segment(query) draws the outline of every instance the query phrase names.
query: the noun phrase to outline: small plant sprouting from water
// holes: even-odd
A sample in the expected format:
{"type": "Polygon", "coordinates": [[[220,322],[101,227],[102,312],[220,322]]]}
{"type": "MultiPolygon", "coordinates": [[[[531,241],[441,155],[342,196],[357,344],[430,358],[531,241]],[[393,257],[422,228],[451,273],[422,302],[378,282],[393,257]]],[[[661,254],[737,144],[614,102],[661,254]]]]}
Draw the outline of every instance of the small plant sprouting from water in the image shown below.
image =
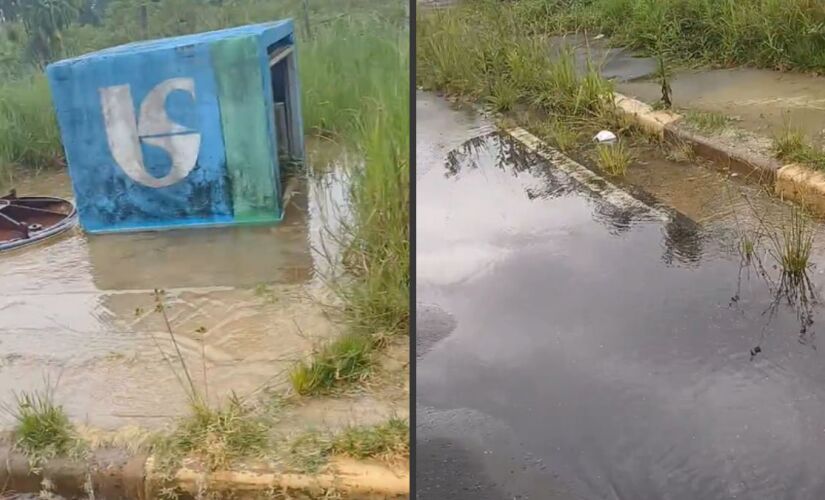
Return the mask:
{"type": "MultiPolygon", "coordinates": [[[[749,232],[740,232],[739,249],[742,261],[740,268],[740,282],[742,269],[754,267],[772,290],[773,300],[765,312],[767,319],[763,329],[763,336],[783,301],[794,309],[800,322],[799,339],[803,344],[813,340],[813,306],[817,301],[816,293],[809,275],[811,266],[810,259],[815,239],[815,225],[804,207],[790,205],[788,214],[779,222],[774,222],[765,215],[755,209],[748,198],[744,197],[757,221],[757,228],[749,232]],[[769,273],[770,267],[779,270],[778,280],[769,273]],[[772,265],[766,265],[765,258],[770,261],[772,265]]],[[[758,344],[751,352],[752,358],[762,350],[758,344]]],[[[737,302],[739,297],[738,291],[731,303],[737,302]]]]}
{"type": "Polygon", "coordinates": [[[155,306],[155,312],[161,315],[168,335],[175,350],[177,360],[182,369],[184,378],[182,378],[176,367],[174,362],[164,351],[154,336],[152,338],[157,348],[170,369],[176,377],[181,386],[186,392],[189,398],[193,403],[201,400],[198,389],[194,383],[181,350],[167,313],[167,307],[165,303],[166,292],[160,289],[155,289],[153,295],[155,306]]]}
{"type": "Polygon", "coordinates": [[[755,256],[756,247],[756,243],[753,235],[744,232],[740,237],[738,248],[742,261],[745,266],[750,266],[755,256]]]}
{"type": "Polygon", "coordinates": [[[673,105],[672,98],[671,76],[671,72],[666,58],[664,52],[660,50],[657,56],[657,63],[656,76],[659,80],[661,92],[661,97],[660,104],[663,109],[671,109],[673,105]]]}
{"type": "Polygon", "coordinates": [[[796,281],[805,277],[810,266],[810,258],[814,240],[814,226],[808,215],[801,209],[794,206],[788,219],[779,230],[767,233],[772,248],[771,252],[774,258],[779,264],[784,274],[796,281]]]}
{"type": "Polygon", "coordinates": [[[696,161],[697,157],[696,153],[692,146],[684,141],[678,140],[666,145],[665,156],[668,160],[679,163],[691,163],[696,161]]]}
{"type": "Polygon", "coordinates": [[[185,455],[200,459],[210,471],[226,466],[237,458],[253,456],[263,452],[268,442],[266,427],[251,407],[244,404],[241,398],[233,394],[226,404],[216,408],[209,405],[204,335],[208,332],[205,327],[200,327],[194,332],[200,336],[204,388],[201,392],[194,382],[181,350],[168,314],[164,290],[154,290],[155,312],[161,315],[183,375],[181,376],[175,363],[163,350],[155,338],[156,346],[189,398],[190,415],[179,420],[171,434],[157,440],[153,448],[158,457],[160,468],[169,474],[185,455]]]}
{"type": "Polygon", "coordinates": [[[600,168],[609,174],[615,176],[624,176],[633,159],[629,150],[621,140],[612,145],[601,145],[597,146],[597,162],[600,168]]]}

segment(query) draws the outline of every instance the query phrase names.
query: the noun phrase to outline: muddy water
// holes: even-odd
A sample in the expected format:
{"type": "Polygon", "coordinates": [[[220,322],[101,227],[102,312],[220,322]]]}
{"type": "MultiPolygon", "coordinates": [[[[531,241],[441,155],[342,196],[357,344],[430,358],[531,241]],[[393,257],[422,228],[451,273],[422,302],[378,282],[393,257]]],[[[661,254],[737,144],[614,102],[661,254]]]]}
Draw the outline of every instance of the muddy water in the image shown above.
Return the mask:
{"type": "MultiPolygon", "coordinates": [[[[417,379],[419,498],[768,499],[825,498],[825,360],[813,334],[800,335],[798,308],[782,304],[772,317],[766,313],[776,298],[763,279],[742,269],[729,240],[739,220],[747,222],[752,208],[779,214],[788,208],[751,185],[727,174],[660,160],[634,166],[626,185],[673,215],[665,222],[606,203],[502,137],[488,134],[489,126],[427,94],[418,94],[417,263],[419,314],[417,379]],[[725,193],[750,197],[745,205],[718,200],[725,193]]],[[[812,280],[821,295],[823,257],[817,254],[812,280]]],[[[818,305],[813,310],[814,330],[822,329],[823,315],[818,305]]]]}
{"type": "MultiPolygon", "coordinates": [[[[234,391],[245,396],[265,386],[280,387],[291,362],[304,356],[318,340],[336,333],[335,325],[319,302],[331,301],[320,284],[319,273],[328,270],[326,260],[319,255],[321,229],[333,206],[341,205],[346,187],[337,168],[292,185],[284,222],[276,226],[89,236],[77,230],[58,239],[0,256],[0,404],[12,403],[15,391],[41,390],[47,385],[56,386],[55,397],[75,419],[95,427],[111,429],[134,425],[156,428],[186,410],[180,365],[162,316],[155,311],[153,288],[165,289],[168,319],[195,384],[215,401],[234,391]],[[166,359],[172,359],[177,369],[171,369],[166,359]]],[[[50,174],[17,184],[18,194],[72,195],[66,175],[50,174]]],[[[8,424],[8,415],[2,414],[0,424],[8,424]]]]}

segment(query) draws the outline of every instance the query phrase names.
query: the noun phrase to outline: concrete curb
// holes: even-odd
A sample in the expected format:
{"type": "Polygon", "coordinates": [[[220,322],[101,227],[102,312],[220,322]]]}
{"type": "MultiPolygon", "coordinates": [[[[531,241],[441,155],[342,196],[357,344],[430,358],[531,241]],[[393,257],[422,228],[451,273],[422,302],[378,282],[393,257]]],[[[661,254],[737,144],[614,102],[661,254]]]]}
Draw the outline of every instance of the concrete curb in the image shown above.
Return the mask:
{"type": "Polygon", "coordinates": [[[668,141],[688,144],[696,154],[769,186],[781,197],[801,203],[821,214],[825,214],[825,175],[806,166],[796,164],[786,165],[770,155],[728,142],[719,137],[707,137],[680,124],[683,118],[680,114],[667,111],[656,111],[650,106],[638,100],[616,93],[615,100],[618,111],[633,123],[652,135],[668,141]]]}
{"type": "Polygon", "coordinates": [[[28,493],[41,493],[44,478],[51,484],[50,491],[67,498],[86,498],[92,484],[96,496],[107,500],[126,499],[147,500],[157,498],[162,489],[172,487],[193,498],[206,488],[209,492],[222,493],[232,492],[234,498],[268,498],[272,493],[289,494],[288,498],[316,498],[326,492],[333,491],[345,498],[372,499],[392,499],[409,498],[409,467],[391,468],[381,464],[333,457],[328,467],[316,474],[305,474],[277,469],[267,464],[246,465],[236,470],[223,470],[206,473],[193,462],[186,462],[170,479],[154,469],[155,459],[145,454],[132,456],[120,450],[100,450],[93,452],[87,461],[60,458],[51,460],[37,472],[33,472],[26,456],[5,445],[0,447],[0,498],[5,492],[28,493]]]}
{"type": "Polygon", "coordinates": [[[665,128],[683,118],[681,116],[670,111],[656,111],[649,105],[645,103],[618,93],[614,93],[614,102],[619,112],[632,121],[638,126],[648,133],[660,138],[664,138],[665,128]]]}

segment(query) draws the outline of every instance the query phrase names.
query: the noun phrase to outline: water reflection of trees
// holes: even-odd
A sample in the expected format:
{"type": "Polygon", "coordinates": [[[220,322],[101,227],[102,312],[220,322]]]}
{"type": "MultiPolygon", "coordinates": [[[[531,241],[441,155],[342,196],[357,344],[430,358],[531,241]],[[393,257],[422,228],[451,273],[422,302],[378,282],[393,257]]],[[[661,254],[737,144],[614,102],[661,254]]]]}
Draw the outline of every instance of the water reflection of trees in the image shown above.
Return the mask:
{"type": "Polygon", "coordinates": [[[686,217],[679,215],[675,215],[664,227],[665,236],[664,240],[665,250],[663,257],[663,261],[669,265],[673,265],[675,261],[684,265],[693,266],[697,266],[700,262],[703,251],[703,234],[699,225],[686,217]]]}
{"type": "Polygon", "coordinates": [[[525,189],[529,200],[557,197],[570,191],[571,185],[568,179],[549,166],[546,161],[537,154],[530,151],[515,139],[508,135],[495,132],[490,134],[472,138],[447,154],[445,161],[446,177],[451,178],[464,172],[493,167],[516,177],[521,173],[528,172],[534,179],[541,181],[525,189]]]}
{"type": "Polygon", "coordinates": [[[529,151],[509,135],[494,132],[489,134],[475,137],[465,142],[460,146],[447,154],[445,162],[446,174],[448,178],[456,176],[463,171],[476,170],[483,167],[492,166],[503,171],[507,171],[515,175],[529,169],[542,161],[537,155],[529,151]]]}

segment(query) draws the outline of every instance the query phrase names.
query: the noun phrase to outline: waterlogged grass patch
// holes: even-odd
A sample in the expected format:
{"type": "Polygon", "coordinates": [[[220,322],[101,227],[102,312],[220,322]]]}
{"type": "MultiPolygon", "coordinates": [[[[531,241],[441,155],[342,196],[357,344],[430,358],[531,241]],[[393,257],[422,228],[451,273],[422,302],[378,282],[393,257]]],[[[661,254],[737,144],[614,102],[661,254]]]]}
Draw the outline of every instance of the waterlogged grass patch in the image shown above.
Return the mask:
{"type": "Polygon", "coordinates": [[[224,407],[214,408],[202,402],[193,402],[190,406],[190,415],[180,420],[171,434],[158,440],[153,447],[163,465],[167,469],[175,465],[182,457],[190,457],[198,459],[210,470],[224,469],[238,459],[259,457],[265,453],[270,443],[265,422],[256,414],[252,408],[245,405],[236,397],[232,397],[224,407]]]}
{"type": "Polygon", "coordinates": [[[332,453],[353,457],[357,459],[373,458],[391,462],[408,456],[410,448],[409,421],[402,419],[393,418],[382,424],[371,426],[351,427],[342,432],[332,441],[332,453]]]}
{"type": "Polygon", "coordinates": [[[688,142],[677,140],[666,145],[665,155],[668,160],[680,163],[691,163],[696,161],[697,155],[694,149],[688,142]]]}
{"type": "Polygon", "coordinates": [[[549,142],[563,152],[570,152],[580,143],[581,135],[578,130],[574,127],[557,120],[547,120],[532,125],[530,128],[534,129],[537,135],[541,138],[549,142]]]}
{"type": "Polygon", "coordinates": [[[290,371],[290,380],[295,393],[302,395],[313,395],[328,392],[338,385],[356,382],[364,379],[369,373],[372,367],[372,352],[375,346],[373,340],[369,336],[356,334],[348,334],[322,346],[320,350],[308,360],[300,362],[290,371]]]}
{"type": "Polygon", "coordinates": [[[804,134],[799,130],[788,126],[780,133],[773,138],[773,149],[777,158],[787,162],[804,164],[818,170],[825,170],[825,153],[809,143],[804,134]]]}
{"type": "Polygon", "coordinates": [[[307,472],[316,472],[326,464],[331,456],[337,455],[350,457],[361,460],[366,459],[375,459],[392,465],[409,458],[410,442],[409,423],[407,419],[392,418],[385,422],[375,425],[350,427],[336,434],[314,431],[304,433],[292,440],[289,446],[289,459],[292,465],[307,472]]]}
{"type": "Polygon", "coordinates": [[[771,243],[771,253],[779,264],[784,273],[796,279],[805,275],[810,266],[810,258],[814,240],[814,224],[804,211],[797,207],[793,207],[791,214],[778,230],[769,233],[769,239],[771,243]]]}
{"type": "MultiPolygon", "coordinates": [[[[813,35],[821,33],[822,11],[820,2],[808,0],[739,1],[735,0],[566,0],[562,1],[524,1],[507,3],[507,7],[519,21],[523,32],[533,34],[583,32],[607,34],[616,43],[640,49],[655,56],[664,47],[670,60],[710,64],[728,67],[732,65],[748,65],[776,69],[825,70],[825,38],[813,35]]],[[[488,0],[467,0],[469,4],[485,6],[493,3],[488,0]]]]}
{"type": "Polygon", "coordinates": [[[632,154],[622,141],[618,141],[615,145],[598,145],[596,151],[597,159],[597,163],[600,168],[609,174],[615,176],[624,176],[633,160],[632,154]]]}
{"type": "Polygon", "coordinates": [[[490,103],[499,111],[506,111],[521,103],[537,111],[564,121],[602,125],[604,129],[617,123],[617,115],[613,101],[612,85],[600,76],[594,65],[581,72],[577,70],[574,55],[570,50],[551,57],[548,48],[550,43],[548,37],[527,31],[515,5],[498,2],[476,1],[460,4],[450,9],[431,11],[420,10],[417,15],[417,84],[423,87],[490,103]]]}
{"type": "Polygon", "coordinates": [[[708,133],[720,132],[730,127],[734,120],[720,113],[715,112],[690,110],[685,115],[685,121],[700,131],[708,133]]]}
{"type": "Polygon", "coordinates": [[[16,404],[12,407],[3,408],[14,417],[16,423],[13,431],[16,447],[28,456],[33,466],[39,465],[44,461],[54,457],[81,454],[84,447],[64,409],[54,402],[53,390],[47,389],[43,391],[25,392],[16,395],[16,404]]]}

